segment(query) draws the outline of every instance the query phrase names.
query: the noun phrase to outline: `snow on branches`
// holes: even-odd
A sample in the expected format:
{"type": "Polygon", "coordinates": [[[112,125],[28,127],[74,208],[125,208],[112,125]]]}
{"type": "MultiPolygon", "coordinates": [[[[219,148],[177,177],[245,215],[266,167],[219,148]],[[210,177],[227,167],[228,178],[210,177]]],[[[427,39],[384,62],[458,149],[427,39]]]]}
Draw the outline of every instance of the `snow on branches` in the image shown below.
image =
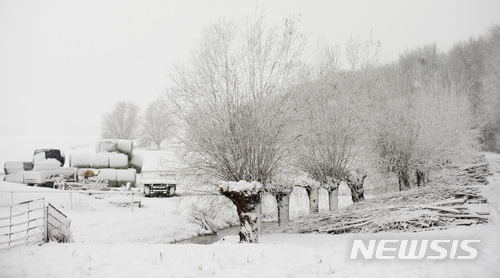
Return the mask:
{"type": "Polygon", "coordinates": [[[238,182],[227,181],[223,181],[220,183],[220,187],[221,191],[228,192],[239,192],[241,193],[250,195],[251,194],[255,194],[259,193],[262,189],[262,184],[256,181],[249,182],[242,180],[238,182]]]}

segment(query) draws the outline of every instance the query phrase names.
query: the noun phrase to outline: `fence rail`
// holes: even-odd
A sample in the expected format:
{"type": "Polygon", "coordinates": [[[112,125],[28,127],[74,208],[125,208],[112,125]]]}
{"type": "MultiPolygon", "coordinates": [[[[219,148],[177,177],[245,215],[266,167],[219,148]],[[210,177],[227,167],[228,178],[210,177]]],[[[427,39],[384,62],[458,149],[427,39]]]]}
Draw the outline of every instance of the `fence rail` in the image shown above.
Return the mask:
{"type": "Polygon", "coordinates": [[[30,200],[7,206],[1,206],[0,210],[2,214],[8,211],[8,216],[4,216],[0,217],[0,250],[10,249],[17,246],[41,243],[46,241],[46,215],[45,198],[30,200]]]}
{"type": "Polygon", "coordinates": [[[0,207],[0,250],[8,250],[18,246],[25,245],[41,244],[50,240],[61,242],[69,242],[71,237],[69,231],[70,222],[66,215],[49,203],[46,207],[46,202],[45,198],[41,198],[0,207]]]}
{"type": "Polygon", "coordinates": [[[47,218],[46,227],[47,239],[56,241],[61,242],[71,242],[71,234],[69,231],[70,223],[71,223],[65,214],[49,203],[47,207],[47,218]]]}
{"type": "Polygon", "coordinates": [[[79,197],[77,199],[78,194],[89,195],[120,195],[127,196],[120,203],[119,205],[128,206],[133,212],[135,204],[141,205],[141,198],[137,198],[137,196],[134,196],[134,191],[108,191],[86,190],[17,190],[12,190],[10,191],[2,191],[3,199],[4,199],[3,203],[11,204],[15,204],[18,196],[25,195],[30,196],[30,198],[34,198],[38,195],[39,196],[44,196],[50,199],[51,196],[60,196],[59,199],[65,201],[64,205],[60,204],[61,207],[69,207],[71,210],[78,206],[79,197]]]}

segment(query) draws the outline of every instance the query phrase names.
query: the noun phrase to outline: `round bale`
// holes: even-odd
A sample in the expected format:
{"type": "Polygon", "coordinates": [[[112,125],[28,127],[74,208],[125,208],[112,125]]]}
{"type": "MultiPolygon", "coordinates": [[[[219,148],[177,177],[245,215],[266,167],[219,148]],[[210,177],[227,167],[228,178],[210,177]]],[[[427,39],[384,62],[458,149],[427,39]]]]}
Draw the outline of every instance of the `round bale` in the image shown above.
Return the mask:
{"type": "Polygon", "coordinates": [[[90,153],[75,153],[70,155],[70,167],[85,168],[90,168],[90,153]]]}
{"type": "Polygon", "coordinates": [[[90,157],[90,166],[93,168],[98,169],[105,168],[109,168],[109,153],[105,152],[101,152],[103,153],[91,154],[90,157]]]}
{"type": "Polygon", "coordinates": [[[122,169],[116,170],[117,180],[117,185],[120,186],[125,186],[129,181],[131,185],[131,186],[135,187],[136,181],[136,170],[131,168],[132,169],[122,169]]]}

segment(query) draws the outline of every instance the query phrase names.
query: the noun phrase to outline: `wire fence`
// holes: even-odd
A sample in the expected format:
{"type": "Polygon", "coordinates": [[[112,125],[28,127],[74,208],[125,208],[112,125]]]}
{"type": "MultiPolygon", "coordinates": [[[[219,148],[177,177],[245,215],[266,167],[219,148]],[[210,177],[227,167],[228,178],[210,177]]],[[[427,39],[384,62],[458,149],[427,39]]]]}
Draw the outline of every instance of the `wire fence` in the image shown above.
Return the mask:
{"type": "Polygon", "coordinates": [[[106,200],[118,206],[128,207],[133,211],[135,206],[141,206],[141,198],[135,195],[134,191],[99,191],[77,190],[12,190],[0,192],[0,206],[6,206],[43,197],[49,202],[58,208],[75,210],[86,209],[90,209],[94,204],[96,199],[106,200]]]}

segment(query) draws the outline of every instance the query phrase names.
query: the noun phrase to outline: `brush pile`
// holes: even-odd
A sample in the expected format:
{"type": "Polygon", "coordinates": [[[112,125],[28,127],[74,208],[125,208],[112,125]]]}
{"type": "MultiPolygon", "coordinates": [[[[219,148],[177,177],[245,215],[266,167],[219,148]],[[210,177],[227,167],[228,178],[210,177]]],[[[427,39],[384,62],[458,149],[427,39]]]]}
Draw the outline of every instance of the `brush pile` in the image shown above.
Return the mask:
{"type": "MultiPolygon", "coordinates": [[[[288,233],[328,233],[332,234],[347,233],[373,233],[387,231],[415,232],[438,229],[444,229],[451,226],[459,226],[488,223],[489,219],[489,209],[486,203],[487,199],[480,195],[479,187],[471,185],[437,185],[437,181],[432,181],[428,186],[415,188],[407,191],[386,194],[360,203],[356,203],[336,213],[331,212],[305,216],[282,228],[278,231],[288,233]]],[[[453,176],[461,175],[460,181],[469,180],[474,181],[467,184],[482,184],[487,183],[486,178],[489,173],[488,165],[482,163],[461,167],[454,167],[453,176]]],[[[448,177],[445,181],[451,181],[453,177],[448,177]]]]}
{"type": "Polygon", "coordinates": [[[466,185],[483,184],[488,184],[487,177],[491,174],[490,171],[489,166],[484,157],[485,156],[477,156],[472,163],[468,164],[453,164],[445,165],[440,171],[436,171],[433,175],[432,182],[431,180],[430,185],[455,185],[462,186],[466,185]]]}

